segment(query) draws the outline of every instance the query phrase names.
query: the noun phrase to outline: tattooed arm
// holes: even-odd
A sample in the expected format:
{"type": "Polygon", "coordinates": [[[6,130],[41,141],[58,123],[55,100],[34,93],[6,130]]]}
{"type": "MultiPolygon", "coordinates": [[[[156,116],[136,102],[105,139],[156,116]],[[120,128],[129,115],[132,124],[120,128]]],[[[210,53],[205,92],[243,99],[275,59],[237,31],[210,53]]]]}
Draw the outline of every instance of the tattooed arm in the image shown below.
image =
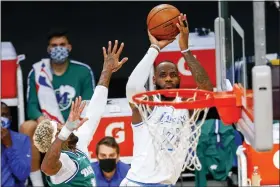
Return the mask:
{"type": "Polygon", "coordinates": [[[62,166],[62,164],[60,160],[59,161],[62,148],[63,141],[58,138],[56,138],[56,139],[53,143],[51,147],[46,154],[41,165],[41,169],[47,176],[51,176],[57,174],[60,169],[62,166]]]}
{"type": "Polygon", "coordinates": [[[191,72],[193,77],[194,77],[195,81],[196,82],[199,89],[207,90],[212,91],[213,91],[213,86],[206,71],[205,70],[193,55],[191,52],[192,51],[188,51],[184,53],[183,52],[183,56],[186,61],[191,72]]]}
{"type": "MultiPolygon", "coordinates": [[[[184,58],[187,62],[191,72],[197,84],[199,89],[210,90],[208,91],[213,91],[213,86],[206,71],[192,54],[190,51],[187,51],[182,53],[184,58]]],[[[188,47],[189,32],[188,25],[186,21],[186,15],[181,14],[179,17],[179,23],[177,23],[177,26],[180,32],[179,40],[179,44],[181,51],[188,49],[189,45],[188,47]]]]}

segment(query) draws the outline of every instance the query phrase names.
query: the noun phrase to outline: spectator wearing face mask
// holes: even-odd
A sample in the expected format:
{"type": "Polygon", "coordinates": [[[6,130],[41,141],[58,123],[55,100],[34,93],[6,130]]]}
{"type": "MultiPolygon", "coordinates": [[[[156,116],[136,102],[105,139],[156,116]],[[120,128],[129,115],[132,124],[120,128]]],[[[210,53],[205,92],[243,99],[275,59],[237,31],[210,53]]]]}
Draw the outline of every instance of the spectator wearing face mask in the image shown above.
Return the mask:
{"type": "Polygon", "coordinates": [[[95,173],[96,179],[96,184],[97,186],[108,187],[118,187],[123,179],[125,178],[127,173],[130,168],[130,166],[129,165],[124,163],[119,160],[120,154],[120,150],[119,146],[113,137],[109,137],[107,136],[102,139],[97,143],[96,148],[96,153],[98,161],[91,164],[95,173]]]}
{"type": "Polygon", "coordinates": [[[61,124],[65,123],[68,117],[73,98],[80,96],[85,100],[90,100],[93,94],[95,83],[92,70],[89,66],[83,63],[75,61],[69,58],[72,48],[67,31],[59,29],[53,29],[48,35],[47,42],[48,40],[47,51],[50,58],[45,58],[33,65],[33,67],[28,76],[27,101],[27,111],[28,121],[25,121],[21,126],[20,132],[21,132],[27,135],[31,138],[32,146],[32,164],[30,178],[33,186],[43,186],[42,174],[40,170],[40,165],[41,155],[35,146],[32,140],[37,125],[43,120],[47,118],[51,120],[56,121],[61,124]]]}
{"type": "Polygon", "coordinates": [[[11,120],[12,119],[10,109],[5,103],[1,102],[1,187],[24,187],[24,184],[30,173],[31,165],[31,145],[29,137],[20,133],[15,132],[10,130],[11,120]]]}

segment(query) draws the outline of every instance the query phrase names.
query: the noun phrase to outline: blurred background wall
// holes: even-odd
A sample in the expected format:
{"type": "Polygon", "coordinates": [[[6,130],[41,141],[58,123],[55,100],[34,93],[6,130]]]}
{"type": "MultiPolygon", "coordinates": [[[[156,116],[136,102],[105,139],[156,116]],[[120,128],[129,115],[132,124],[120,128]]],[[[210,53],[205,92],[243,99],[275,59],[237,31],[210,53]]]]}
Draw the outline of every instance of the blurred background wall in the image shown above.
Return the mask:
{"type": "MultiPolygon", "coordinates": [[[[169,3],[175,6],[181,11],[187,14],[191,33],[197,28],[205,27],[214,30],[214,20],[218,15],[218,2],[114,2],[31,2],[9,2],[2,2],[1,19],[2,23],[1,38],[2,41],[11,41],[14,45],[18,54],[26,54],[26,60],[22,62],[25,90],[26,88],[26,81],[28,73],[32,67],[32,64],[47,56],[46,50],[47,46],[47,42],[46,35],[51,28],[65,28],[69,31],[70,39],[73,45],[73,50],[70,58],[86,63],[90,65],[95,75],[96,81],[98,81],[103,62],[102,50],[102,46],[107,45],[107,41],[117,39],[125,43],[124,55],[129,57],[128,63],[117,73],[113,76],[110,87],[109,98],[125,97],[125,86],[128,77],[134,68],[144,55],[149,46],[149,42],[146,32],[146,17],[151,9],[156,5],[163,3],[169,3]]],[[[246,44],[246,55],[254,55],[253,38],[253,19],[252,2],[228,2],[229,6],[228,12],[238,21],[245,31],[246,44]]],[[[267,2],[266,11],[266,21],[267,53],[274,53],[280,51],[279,44],[280,38],[278,25],[280,20],[276,8],[269,2],[267,2]]]]}

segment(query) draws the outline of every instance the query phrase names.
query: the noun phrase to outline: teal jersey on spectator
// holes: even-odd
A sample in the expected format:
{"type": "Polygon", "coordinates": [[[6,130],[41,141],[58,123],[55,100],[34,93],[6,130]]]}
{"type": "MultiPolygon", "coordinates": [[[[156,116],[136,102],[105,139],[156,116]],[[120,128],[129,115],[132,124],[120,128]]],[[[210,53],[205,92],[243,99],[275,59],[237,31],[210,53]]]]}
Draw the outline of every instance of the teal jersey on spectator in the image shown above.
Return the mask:
{"type": "Polygon", "coordinates": [[[47,176],[47,181],[49,185],[49,186],[54,187],[69,187],[67,186],[77,187],[81,186],[86,187],[96,186],[94,171],[93,170],[89,159],[88,158],[82,151],[78,150],[74,152],[67,151],[63,151],[61,152],[65,153],[73,160],[77,167],[77,170],[74,175],[67,180],[59,184],[53,184],[50,178],[50,177],[47,176]]]}
{"type": "MultiPolygon", "coordinates": [[[[66,71],[63,75],[59,76],[53,74],[53,79],[52,83],[60,110],[65,121],[67,120],[70,111],[71,105],[72,100],[77,97],[81,96],[83,100],[90,100],[93,94],[95,83],[93,73],[91,69],[88,65],[76,61],[70,60],[69,66],[66,71]]],[[[35,120],[42,115],[38,99],[36,90],[35,73],[33,69],[29,72],[28,78],[27,101],[27,111],[28,119],[35,120]]]]}

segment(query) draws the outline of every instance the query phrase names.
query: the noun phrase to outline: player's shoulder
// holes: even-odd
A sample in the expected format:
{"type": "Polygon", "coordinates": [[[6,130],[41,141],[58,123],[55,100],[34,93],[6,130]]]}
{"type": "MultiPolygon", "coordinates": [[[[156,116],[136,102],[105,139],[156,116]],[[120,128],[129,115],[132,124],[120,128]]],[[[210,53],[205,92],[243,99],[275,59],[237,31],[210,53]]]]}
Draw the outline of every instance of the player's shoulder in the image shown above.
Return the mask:
{"type": "Polygon", "coordinates": [[[117,165],[118,169],[119,172],[122,177],[125,177],[127,174],[130,168],[130,165],[122,162],[120,160],[117,165]]]}
{"type": "Polygon", "coordinates": [[[97,161],[95,162],[91,162],[91,165],[95,172],[96,171],[99,169],[99,162],[97,161]]]}
{"type": "Polygon", "coordinates": [[[71,66],[73,66],[77,72],[78,69],[78,71],[82,71],[86,73],[92,73],[92,70],[90,66],[85,63],[70,59],[72,60],[70,60],[71,66]]]}
{"type": "Polygon", "coordinates": [[[121,161],[119,161],[118,164],[119,167],[124,170],[129,170],[130,169],[130,165],[125,163],[121,161]]]}

